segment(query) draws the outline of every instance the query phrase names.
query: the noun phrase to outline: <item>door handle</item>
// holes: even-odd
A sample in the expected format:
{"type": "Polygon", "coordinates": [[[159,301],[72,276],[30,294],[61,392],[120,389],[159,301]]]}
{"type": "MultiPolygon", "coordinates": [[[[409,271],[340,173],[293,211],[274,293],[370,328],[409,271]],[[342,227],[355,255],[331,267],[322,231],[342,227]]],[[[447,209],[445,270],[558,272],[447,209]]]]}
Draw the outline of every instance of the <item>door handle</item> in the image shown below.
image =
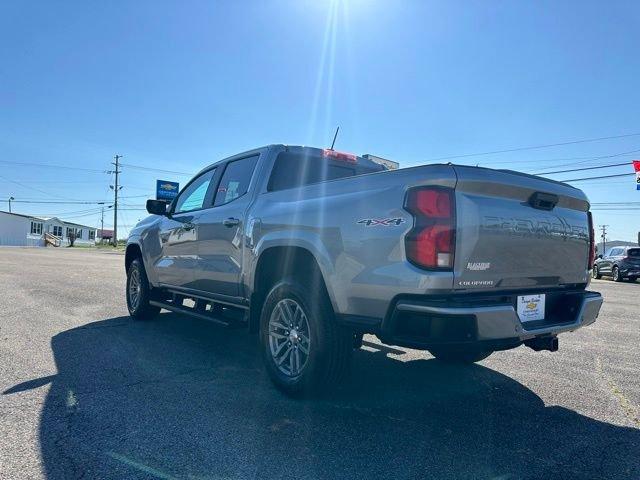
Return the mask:
{"type": "Polygon", "coordinates": [[[183,224],[181,228],[182,230],[187,231],[193,230],[195,227],[196,226],[192,223],[188,222],[188,223],[183,224]]]}
{"type": "Polygon", "coordinates": [[[240,223],[240,220],[236,218],[231,217],[224,220],[222,221],[223,225],[229,228],[236,226],[240,223]]]}

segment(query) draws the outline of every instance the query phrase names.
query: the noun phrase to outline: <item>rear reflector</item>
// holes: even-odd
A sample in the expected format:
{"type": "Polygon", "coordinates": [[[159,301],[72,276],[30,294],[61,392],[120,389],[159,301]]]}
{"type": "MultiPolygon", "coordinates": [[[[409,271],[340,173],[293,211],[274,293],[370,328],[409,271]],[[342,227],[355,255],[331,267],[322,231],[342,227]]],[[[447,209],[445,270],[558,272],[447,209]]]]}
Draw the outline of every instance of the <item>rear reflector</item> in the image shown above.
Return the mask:
{"type": "Polygon", "coordinates": [[[414,216],[414,227],[405,238],[407,259],[417,266],[428,269],[453,269],[455,242],[455,222],[453,189],[441,187],[420,187],[412,189],[408,192],[405,208],[414,216]]]}
{"type": "Polygon", "coordinates": [[[344,161],[350,163],[357,163],[357,156],[353,154],[343,152],[339,152],[334,150],[328,149],[323,149],[323,156],[331,158],[335,160],[344,161]]]}

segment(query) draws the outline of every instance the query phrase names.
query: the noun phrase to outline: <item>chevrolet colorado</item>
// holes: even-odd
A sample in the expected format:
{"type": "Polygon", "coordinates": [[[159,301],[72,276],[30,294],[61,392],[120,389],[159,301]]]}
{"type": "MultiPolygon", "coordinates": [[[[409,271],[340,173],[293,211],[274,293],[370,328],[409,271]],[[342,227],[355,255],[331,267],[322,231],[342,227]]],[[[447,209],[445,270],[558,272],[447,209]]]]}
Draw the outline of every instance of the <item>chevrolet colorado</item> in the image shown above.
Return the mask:
{"type": "Polygon", "coordinates": [[[438,164],[391,170],[367,158],[325,149],[272,145],[223,159],[199,172],[170,204],[148,199],[146,208],[152,215],[140,222],[130,233],[124,258],[127,275],[126,297],[129,313],[136,319],[152,318],[163,308],[226,325],[243,326],[257,335],[268,374],[278,387],[291,394],[323,388],[338,382],[348,369],[351,352],[361,344],[363,333],[375,334],[383,343],[427,350],[442,362],[476,362],[496,351],[526,345],[535,350],[558,350],[557,335],[595,322],[603,300],[599,294],[587,290],[594,253],[594,235],[588,201],[582,191],[567,184],[517,172],[447,164],[438,164]]]}

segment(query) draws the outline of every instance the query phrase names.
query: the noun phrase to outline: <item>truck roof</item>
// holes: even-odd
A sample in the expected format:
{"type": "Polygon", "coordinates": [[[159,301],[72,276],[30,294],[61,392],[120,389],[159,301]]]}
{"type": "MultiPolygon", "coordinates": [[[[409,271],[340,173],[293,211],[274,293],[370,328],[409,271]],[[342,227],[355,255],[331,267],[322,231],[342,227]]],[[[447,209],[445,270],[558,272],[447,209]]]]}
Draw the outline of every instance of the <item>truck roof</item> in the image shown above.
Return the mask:
{"type": "MultiPolygon", "coordinates": [[[[194,177],[209,169],[217,164],[231,160],[237,157],[240,158],[266,149],[275,148],[294,153],[313,153],[322,156],[326,149],[316,147],[297,145],[273,144],[270,144],[255,148],[226,157],[208,165],[199,171],[194,177]]],[[[359,155],[356,155],[357,161],[359,165],[382,171],[386,170],[387,168],[381,164],[359,155]]]]}

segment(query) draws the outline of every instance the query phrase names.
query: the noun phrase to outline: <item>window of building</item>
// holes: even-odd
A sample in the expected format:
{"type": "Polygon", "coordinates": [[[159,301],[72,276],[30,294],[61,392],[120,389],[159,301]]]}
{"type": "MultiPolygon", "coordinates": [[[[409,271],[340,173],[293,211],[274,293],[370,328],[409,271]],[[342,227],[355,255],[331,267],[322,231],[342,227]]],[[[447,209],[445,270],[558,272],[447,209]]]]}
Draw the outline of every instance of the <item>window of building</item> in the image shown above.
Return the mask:
{"type": "Polygon", "coordinates": [[[42,235],[43,223],[31,221],[31,234],[42,235]]]}
{"type": "Polygon", "coordinates": [[[247,192],[258,158],[258,156],[253,156],[231,162],[227,165],[219,185],[215,198],[214,206],[219,206],[230,202],[242,196],[247,192]]]}
{"type": "Polygon", "coordinates": [[[53,229],[53,235],[58,237],[62,237],[63,233],[62,228],[62,226],[55,226],[54,224],[53,229]]]}
{"type": "Polygon", "coordinates": [[[77,239],[82,239],[83,232],[83,228],[67,227],[66,230],[66,236],[69,237],[73,235],[77,239]]]}
{"type": "Polygon", "coordinates": [[[206,172],[192,182],[180,193],[175,206],[174,213],[182,213],[202,209],[204,205],[207,192],[212,179],[215,173],[215,168],[206,172]]]}
{"type": "Polygon", "coordinates": [[[89,230],[89,240],[95,240],[96,231],[94,230],[89,230]]]}

